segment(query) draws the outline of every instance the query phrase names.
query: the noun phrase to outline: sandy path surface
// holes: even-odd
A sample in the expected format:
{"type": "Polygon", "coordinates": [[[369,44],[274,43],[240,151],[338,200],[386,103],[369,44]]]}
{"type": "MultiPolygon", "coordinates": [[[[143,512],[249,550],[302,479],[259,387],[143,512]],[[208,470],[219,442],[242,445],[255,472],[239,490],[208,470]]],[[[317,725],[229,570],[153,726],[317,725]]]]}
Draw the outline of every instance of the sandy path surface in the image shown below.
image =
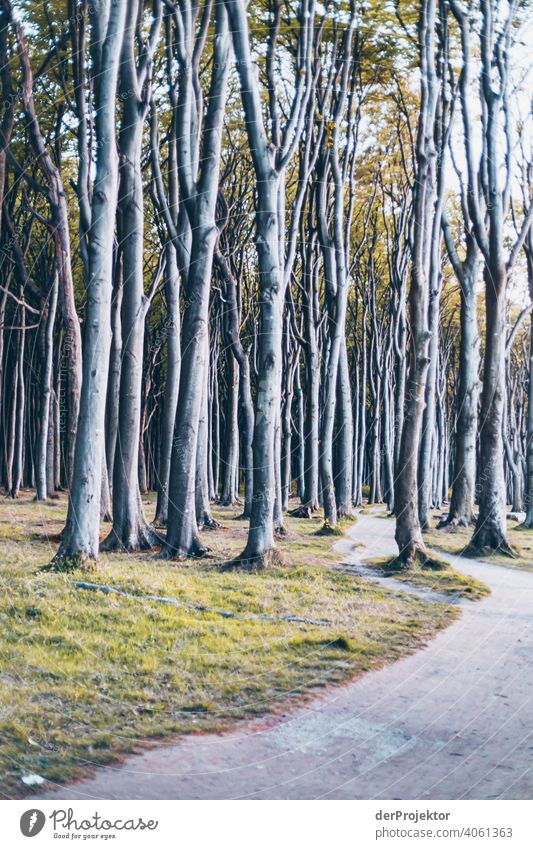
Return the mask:
{"type": "MultiPolygon", "coordinates": [[[[488,583],[493,594],[482,602],[462,604],[462,617],[417,653],[345,685],[287,714],[239,725],[234,732],[190,737],[127,759],[119,766],[99,768],[92,778],[42,793],[33,798],[65,799],[328,798],[448,799],[533,798],[533,573],[445,555],[458,569],[488,583]]],[[[345,540],[340,545],[352,562],[395,552],[392,521],[362,514],[349,534],[356,546],[345,540]]]]}

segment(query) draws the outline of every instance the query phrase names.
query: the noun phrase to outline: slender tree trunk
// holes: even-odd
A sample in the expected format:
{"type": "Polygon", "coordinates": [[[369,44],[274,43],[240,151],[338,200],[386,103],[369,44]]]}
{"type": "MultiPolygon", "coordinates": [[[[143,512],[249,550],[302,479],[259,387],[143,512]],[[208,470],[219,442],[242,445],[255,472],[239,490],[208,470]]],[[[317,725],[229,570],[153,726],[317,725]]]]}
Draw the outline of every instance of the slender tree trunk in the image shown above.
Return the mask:
{"type": "Polygon", "coordinates": [[[477,266],[477,262],[469,275],[465,275],[461,284],[461,299],[459,369],[459,382],[457,400],[457,415],[455,431],[455,451],[453,467],[452,495],[447,523],[454,525],[467,526],[474,522],[474,501],[476,462],[476,445],[478,410],[479,362],[479,334],[477,316],[477,304],[475,270],[477,266]]]}
{"type": "Polygon", "coordinates": [[[126,9],[126,0],[104,1],[92,13],[95,92],[95,112],[96,170],[91,210],[91,227],[88,235],[89,269],[83,376],[71,493],[66,526],[58,553],[58,560],[82,561],[86,558],[97,558],[99,547],[100,505],[102,456],[104,445],[105,406],[111,337],[110,322],[113,264],[113,243],[108,224],[115,218],[117,195],[117,166],[115,132],[116,88],[126,9]],[[104,39],[100,38],[103,11],[107,13],[104,39]]]}
{"type": "MultiPolygon", "coordinates": [[[[527,420],[526,453],[526,481],[525,498],[526,516],[524,524],[525,528],[533,528],[533,316],[530,320],[529,363],[528,391],[527,400],[528,405],[527,420]]],[[[531,274],[530,281],[530,293],[533,294],[533,273],[531,274]]],[[[532,252],[532,266],[529,271],[533,272],[533,255],[532,252]]]]}
{"type": "Polygon", "coordinates": [[[116,262],[114,271],[113,294],[111,309],[111,322],[112,334],[106,402],[105,437],[105,451],[107,470],[108,484],[112,486],[114,464],[118,431],[120,379],[122,356],[122,344],[121,311],[123,293],[122,276],[122,262],[119,249],[115,252],[116,262]]]}
{"type": "Polygon", "coordinates": [[[435,60],[436,20],[436,0],[423,0],[420,8],[418,28],[421,90],[421,101],[416,146],[416,172],[413,199],[414,227],[411,280],[409,295],[409,312],[411,332],[409,355],[409,370],[406,387],[406,398],[395,490],[396,536],[400,558],[406,565],[426,556],[418,515],[417,469],[427,373],[429,362],[428,348],[430,339],[428,323],[428,300],[435,193],[436,189],[435,170],[435,124],[437,100],[437,84],[435,60]]]}
{"type": "Polygon", "coordinates": [[[52,378],[53,374],[53,341],[58,292],[58,274],[54,273],[53,281],[50,291],[47,307],[44,346],[44,357],[41,369],[41,394],[39,424],[39,432],[35,465],[36,471],[36,501],[47,500],[47,462],[49,443],[49,425],[51,406],[52,378]]]}
{"type": "Polygon", "coordinates": [[[352,511],[351,499],[352,489],[353,457],[352,458],[353,432],[352,403],[347,351],[345,338],[342,339],[337,382],[337,399],[336,403],[337,425],[335,459],[335,492],[339,517],[351,516],[352,511]]]}
{"type": "Polygon", "coordinates": [[[179,559],[204,552],[198,533],[195,504],[196,460],[198,433],[208,356],[208,327],[209,293],[214,251],[218,234],[215,219],[216,202],[218,190],[222,125],[226,101],[230,43],[229,31],[225,7],[219,4],[216,11],[216,31],[214,60],[202,155],[202,166],[195,197],[190,199],[192,241],[191,256],[186,289],[186,304],[183,319],[182,358],[170,474],[168,527],[165,553],[179,559]]]}
{"type": "Polygon", "coordinates": [[[14,445],[12,482],[9,494],[12,499],[18,498],[20,489],[23,483],[24,457],[23,458],[25,431],[24,423],[26,400],[26,386],[24,372],[24,361],[26,337],[25,325],[26,321],[24,305],[20,311],[20,328],[18,332],[18,340],[16,366],[16,393],[13,397],[13,402],[15,413],[13,420],[14,427],[13,438],[14,445]]]}
{"type": "Polygon", "coordinates": [[[198,438],[196,454],[196,479],[195,490],[196,520],[199,529],[215,529],[219,527],[219,523],[215,521],[212,515],[209,496],[208,473],[208,458],[209,442],[208,419],[208,396],[209,372],[206,368],[205,384],[198,429],[198,438]]]}
{"type": "Polygon", "coordinates": [[[159,459],[156,513],[154,523],[161,527],[166,526],[168,517],[168,493],[173,434],[179,387],[181,354],[180,343],[179,276],[175,249],[173,245],[168,243],[165,250],[166,266],[166,288],[168,313],[165,326],[167,349],[167,369],[161,429],[161,443],[159,459]]]}
{"type": "Polygon", "coordinates": [[[479,452],[479,480],[478,489],[479,511],[471,546],[477,551],[494,550],[511,551],[507,541],[506,518],[506,491],[504,469],[503,421],[505,397],[505,327],[506,275],[504,267],[496,264],[492,268],[485,267],[486,334],[483,382],[480,417],[479,452]]]}

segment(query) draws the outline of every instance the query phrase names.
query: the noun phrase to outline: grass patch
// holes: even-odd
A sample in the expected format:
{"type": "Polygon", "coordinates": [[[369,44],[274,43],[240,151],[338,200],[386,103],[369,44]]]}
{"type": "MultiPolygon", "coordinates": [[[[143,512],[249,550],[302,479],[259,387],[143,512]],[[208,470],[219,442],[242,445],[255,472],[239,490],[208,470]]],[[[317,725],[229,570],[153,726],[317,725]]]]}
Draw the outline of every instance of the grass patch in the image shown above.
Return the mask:
{"type": "MultiPolygon", "coordinates": [[[[501,565],[511,568],[518,568],[533,571],[533,530],[524,528],[517,522],[508,519],[508,540],[516,555],[514,559],[499,553],[490,554],[482,556],[476,555],[476,559],[497,565],[501,565]]],[[[442,511],[433,513],[433,521],[434,527],[424,533],[424,538],[429,546],[457,556],[468,555],[467,550],[473,534],[473,527],[447,527],[437,530],[436,525],[442,515],[442,511]]]]}
{"type": "Polygon", "coordinates": [[[483,583],[470,576],[462,574],[454,569],[445,561],[434,556],[422,565],[417,564],[406,569],[400,558],[376,558],[365,563],[387,577],[393,577],[397,580],[445,594],[477,600],[490,594],[490,589],[483,583]]]}
{"type": "MultiPolygon", "coordinates": [[[[323,519],[286,519],[288,534],[279,544],[285,566],[256,573],[221,572],[218,565],[242,551],[248,522],[235,520],[238,509],[218,509],[214,515],[223,527],[201,534],[212,551],[205,560],[171,563],[146,553],[102,555],[89,580],[137,595],[159,595],[243,614],[289,614],[332,622],[327,627],[282,621],[224,619],[217,615],[141,600],[76,589],[71,581],[85,578],[84,572],[69,574],[39,571],[54,555],[66,512],[66,499],[43,504],[32,502],[32,493],[24,493],[17,502],[4,501],[0,518],[0,769],[3,794],[13,797],[26,792],[20,777],[33,772],[58,783],[68,780],[82,767],[105,764],[148,743],[173,734],[222,729],[237,719],[258,715],[289,704],[329,684],[351,678],[417,649],[458,614],[452,607],[398,596],[364,579],[330,569],[340,558],[332,550],[334,539],[315,535],[323,519]]],[[[146,515],[153,516],[155,498],[146,499],[146,515]]]]}

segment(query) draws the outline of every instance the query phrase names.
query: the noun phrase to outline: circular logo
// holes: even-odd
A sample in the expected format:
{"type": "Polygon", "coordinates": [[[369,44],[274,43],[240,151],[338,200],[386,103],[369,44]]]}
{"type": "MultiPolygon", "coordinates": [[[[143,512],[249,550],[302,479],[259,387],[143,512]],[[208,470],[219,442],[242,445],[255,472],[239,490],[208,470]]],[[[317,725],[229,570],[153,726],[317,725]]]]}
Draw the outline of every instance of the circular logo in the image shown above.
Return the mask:
{"type": "Polygon", "coordinates": [[[37,809],[30,809],[23,813],[20,819],[20,828],[23,835],[27,837],[32,837],[38,834],[44,827],[46,820],[45,814],[41,811],[37,809]]]}

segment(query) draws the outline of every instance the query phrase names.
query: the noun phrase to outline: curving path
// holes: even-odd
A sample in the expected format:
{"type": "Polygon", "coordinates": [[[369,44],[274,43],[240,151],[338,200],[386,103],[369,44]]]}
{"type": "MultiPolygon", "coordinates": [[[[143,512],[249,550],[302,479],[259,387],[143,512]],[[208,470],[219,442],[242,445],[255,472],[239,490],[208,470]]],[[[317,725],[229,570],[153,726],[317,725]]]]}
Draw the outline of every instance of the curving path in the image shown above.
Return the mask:
{"type": "MultiPolygon", "coordinates": [[[[344,686],[333,688],[325,695],[287,714],[241,725],[232,733],[185,737],[175,743],[132,756],[116,767],[99,768],[94,777],[33,797],[66,799],[327,798],[446,799],[533,798],[533,573],[445,555],[457,568],[489,584],[493,594],[482,602],[462,604],[462,616],[420,651],[344,686]]],[[[356,546],[344,540],[340,545],[350,563],[395,552],[392,521],[370,515],[360,515],[350,534],[356,546]]]]}

